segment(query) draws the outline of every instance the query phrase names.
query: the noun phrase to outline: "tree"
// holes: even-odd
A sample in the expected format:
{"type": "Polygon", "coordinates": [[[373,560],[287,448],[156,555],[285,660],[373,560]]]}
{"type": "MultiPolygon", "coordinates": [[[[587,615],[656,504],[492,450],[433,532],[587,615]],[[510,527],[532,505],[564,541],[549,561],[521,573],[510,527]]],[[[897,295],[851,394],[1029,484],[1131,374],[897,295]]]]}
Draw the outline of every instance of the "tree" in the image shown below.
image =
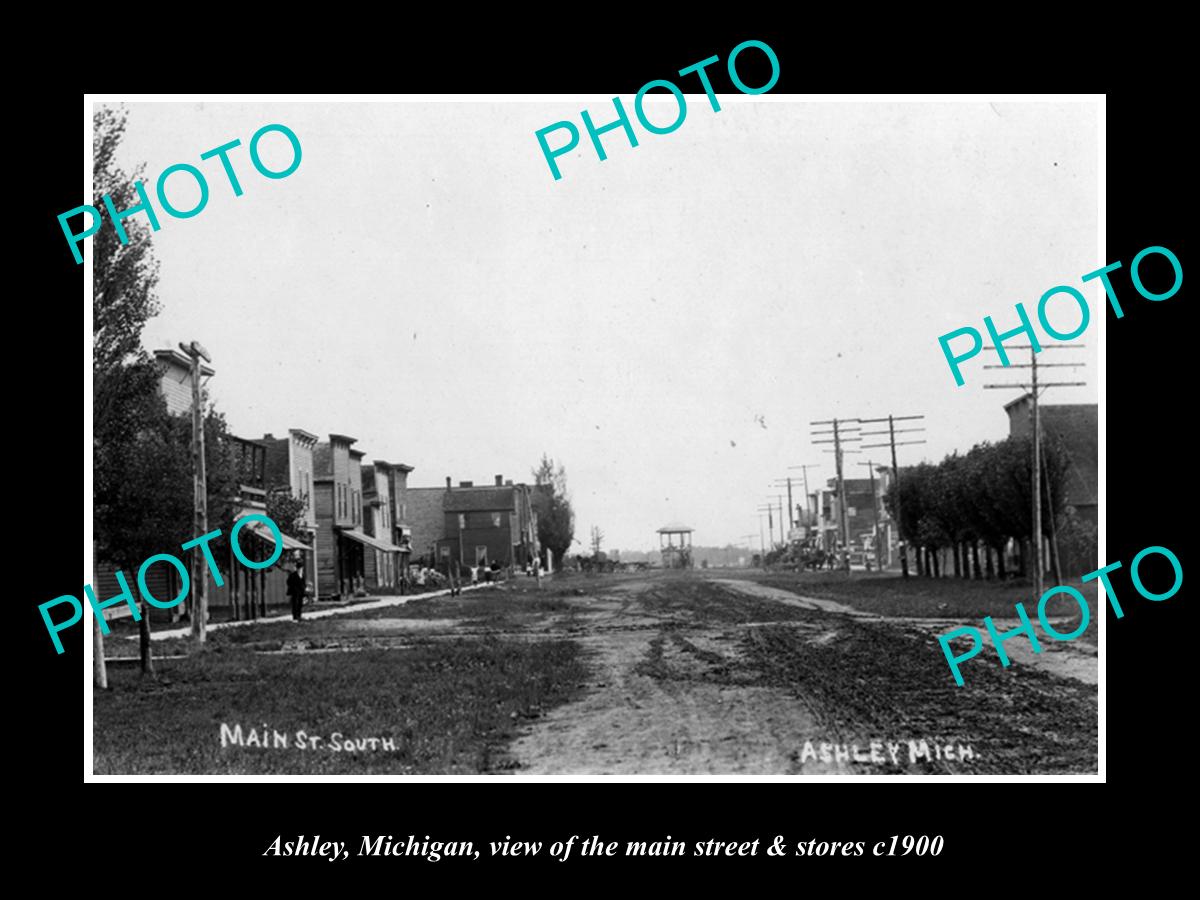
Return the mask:
{"type": "MultiPolygon", "coordinates": [[[[147,557],[174,550],[198,535],[193,534],[193,484],[190,417],[171,415],[158,392],[139,399],[137,424],[132,430],[97,443],[94,454],[94,513],[97,557],[117,566],[129,579],[147,557]]],[[[209,520],[211,530],[221,529],[222,536],[209,544],[215,559],[228,572],[229,549],[227,541],[237,504],[239,478],[223,415],[210,408],[204,417],[209,520]]],[[[140,638],[143,673],[152,674],[148,612],[142,600],[141,607],[140,638]]]]}
{"type": "Polygon", "coordinates": [[[561,569],[563,557],[574,539],[574,512],[567,489],[565,468],[560,464],[556,467],[552,459],[544,453],[540,463],[533,473],[536,488],[533,493],[533,502],[538,520],[538,542],[553,554],[554,568],[561,569]]]}
{"type": "Polygon", "coordinates": [[[290,487],[272,489],[266,497],[266,515],[277,524],[282,533],[297,539],[302,538],[305,527],[305,516],[307,505],[304,499],[294,497],[290,487]]]}
{"type": "MultiPolygon", "coordinates": [[[[905,470],[900,483],[903,533],[917,546],[918,572],[924,565],[925,575],[940,575],[938,551],[948,546],[953,550],[954,575],[981,577],[977,546],[981,540],[989,550],[987,571],[991,574],[991,550],[1000,559],[1000,576],[1004,576],[1003,547],[1011,537],[1021,543],[1032,539],[1032,438],[1011,436],[1003,441],[976,445],[965,457],[953,452],[936,465],[925,463],[905,470]]],[[[1057,440],[1044,436],[1042,451],[1042,516],[1044,537],[1054,538],[1068,506],[1065,492],[1069,458],[1057,440]]],[[[895,517],[896,487],[894,482],[884,500],[890,513],[895,517]]]]}
{"type": "Polygon", "coordinates": [[[593,550],[593,554],[598,560],[600,557],[604,535],[603,531],[597,526],[593,526],[591,530],[591,542],[593,550]]]}
{"type": "MultiPolygon", "coordinates": [[[[114,509],[121,507],[122,480],[128,477],[130,459],[143,455],[128,448],[144,421],[166,413],[158,394],[158,376],[152,360],[140,345],[143,326],[160,308],[155,295],[159,266],[150,253],[150,228],[135,218],[124,221],[128,242],[121,244],[113,228],[100,228],[93,239],[93,501],[97,556],[112,559],[115,551],[125,566],[139,566],[143,558],[132,561],[119,548],[114,533],[125,525],[114,509]]],[[[133,183],[142,172],[124,173],[115,163],[115,153],[125,131],[125,112],[107,107],[94,115],[93,207],[104,209],[103,196],[107,193],[120,209],[133,205],[133,183]]],[[[103,665],[103,641],[97,620],[93,622],[97,658],[95,677],[97,685],[106,686],[107,680],[103,665]]],[[[143,604],[141,635],[143,672],[151,671],[148,622],[143,604]]],[[[148,473],[130,470],[137,479],[148,473]]]]}

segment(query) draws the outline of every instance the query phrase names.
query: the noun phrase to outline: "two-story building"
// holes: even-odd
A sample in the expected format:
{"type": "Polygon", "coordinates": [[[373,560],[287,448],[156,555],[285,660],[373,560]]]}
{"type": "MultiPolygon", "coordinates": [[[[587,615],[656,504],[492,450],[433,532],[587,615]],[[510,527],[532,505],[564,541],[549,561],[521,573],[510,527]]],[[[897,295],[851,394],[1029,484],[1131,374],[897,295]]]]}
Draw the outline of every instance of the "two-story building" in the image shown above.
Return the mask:
{"type": "MultiPolygon", "coordinates": [[[[377,565],[375,551],[395,556],[399,551],[389,538],[372,536],[364,530],[364,470],[362,464],[364,453],[352,447],[356,438],[331,433],[329,442],[319,442],[314,450],[315,488],[317,523],[317,569],[318,583],[323,596],[342,599],[380,586],[379,575],[388,567],[377,565]],[[368,557],[374,574],[368,579],[368,557]]],[[[397,564],[393,561],[390,567],[395,574],[397,564]]]]}
{"type": "Polygon", "coordinates": [[[317,520],[314,492],[314,451],[319,441],[318,436],[302,429],[291,428],[287,437],[276,438],[271,434],[266,434],[260,442],[266,449],[266,476],[268,492],[279,490],[290,491],[291,496],[303,502],[302,528],[299,537],[309,548],[301,554],[305,577],[313,587],[314,599],[320,599],[319,585],[316,576],[317,569],[316,556],[317,520]]]}
{"type": "MultiPolygon", "coordinates": [[[[875,553],[885,568],[898,559],[894,525],[887,511],[884,501],[891,478],[890,469],[880,468],[875,469],[874,478],[844,478],[844,487],[846,502],[846,529],[849,533],[850,549],[854,553],[869,550],[875,553]]],[[[824,488],[818,488],[820,517],[818,526],[825,549],[831,551],[843,541],[839,490],[836,478],[829,478],[824,488]]]]}
{"type": "Polygon", "coordinates": [[[392,464],[389,470],[389,487],[393,503],[392,539],[400,551],[403,565],[407,566],[413,550],[412,529],[409,521],[407,479],[414,467],[403,464],[392,464]]]}
{"type": "Polygon", "coordinates": [[[408,493],[415,553],[424,554],[426,545],[439,568],[449,565],[470,566],[498,564],[502,566],[522,567],[538,553],[536,517],[529,485],[503,481],[503,476],[497,475],[492,485],[476,487],[471,481],[461,481],[456,488],[448,477],[444,489],[432,488],[409,489],[408,493]]]}
{"type": "MultiPolygon", "coordinates": [[[[178,350],[170,349],[154,350],[154,356],[160,372],[160,391],[166,403],[168,411],[173,415],[191,415],[193,394],[192,361],[190,357],[178,350]]],[[[201,363],[200,372],[202,378],[212,377],[215,373],[213,369],[201,363]]]]}
{"type": "Polygon", "coordinates": [[[345,598],[354,594],[356,578],[360,576],[364,565],[362,545],[345,536],[345,532],[353,530],[360,514],[354,510],[353,502],[361,488],[361,475],[356,483],[351,480],[351,446],[357,439],[345,435],[331,434],[329,442],[318,442],[313,449],[315,510],[317,522],[316,555],[316,582],[321,596],[328,598],[345,598]]]}
{"type": "Polygon", "coordinates": [[[395,542],[397,506],[392,492],[396,483],[392,465],[383,460],[375,460],[373,464],[362,468],[362,488],[365,534],[374,539],[374,544],[365,552],[365,586],[368,591],[396,588],[399,584],[408,557],[395,542]]]}

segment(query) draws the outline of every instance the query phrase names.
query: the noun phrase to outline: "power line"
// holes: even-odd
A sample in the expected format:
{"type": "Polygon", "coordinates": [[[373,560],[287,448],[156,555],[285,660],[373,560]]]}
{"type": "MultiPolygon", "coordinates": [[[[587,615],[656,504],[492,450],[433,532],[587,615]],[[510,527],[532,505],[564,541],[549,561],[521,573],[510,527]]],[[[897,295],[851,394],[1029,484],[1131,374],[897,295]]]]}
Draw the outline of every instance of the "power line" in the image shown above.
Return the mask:
{"type": "MultiPolygon", "coordinates": [[[[1014,345],[1008,348],[996,345],[988,345],[986,349],[998,352],[1005,363],[1001,368],[1027,368],[1031,370],[1031,382],[1025,383],[984,384],[985,389],[1003,389],[1020,388],[1028,391],[1031,397],[1031,413],[1033,429],[1032,520],[1031,541],[1034,553],[1035,584],[1038,597],[1042,596],[1044,585],[1043,541],[1041,507],[1041,429],[1039,397],[1042,392],[1051,387],[1086,386],[1086,382],[1039,382],[1037,376],[1038,367],[1037,354],[1040,349],[1082,349],[1087,345],[1079,344],[1056,344],[1037,349],[1032,345],[1014,345]],[[1030,349],[1030,364],[1007,364],[1007,349],[1030,349]]],[[[1082,366],[1086,363],[1071,363],[1051,364],[1043,363],[1042,366],[1082,366]]],[[[1051,523],[1053,531],[1053,517],[1051,523]]],[[[1055,555],[1057,561],[1057,549],[1055,555]]]]}
{"type": "Polygon", "coordinates": [[[858,420],[864,424],[880,424],[887,421],[887,430],[861,432],[863,436],[875,436],[887,434],[889,440],[885,443],[862,445],[864,449],[890,447],[893,473],[896,483],[896,513],[895,518],[903,578],[909,577],[907,549],[903,534],[901,512],[901,474],[897,463],[896,446],[927,443],[925,440],[896,441],[895,437],[896,433],[912,433],[925,431],[924,427],[895,429],[895,422],[924,420],[924,415],[899,416],[889,415],[884,418],[858,420]]]}
{"type": "Polygon", "coordinates": [[[832,425],[831,430],[815,430],[812,435],[833,435],[830,439],[813,440],[814,444],[832,443],[835,457],[838,494],[842,536],[842,570],[849,573],[849,538],[843,470],[843,455],[848,452],[853,453],[860,452],[855,450],[844,450],[842,443],[861,441],[861,425],[847,425],[846,422],[857,422],[856,418],[839,420],[835,418],[831,420],[812,421],[809,425],[832,425]]]}

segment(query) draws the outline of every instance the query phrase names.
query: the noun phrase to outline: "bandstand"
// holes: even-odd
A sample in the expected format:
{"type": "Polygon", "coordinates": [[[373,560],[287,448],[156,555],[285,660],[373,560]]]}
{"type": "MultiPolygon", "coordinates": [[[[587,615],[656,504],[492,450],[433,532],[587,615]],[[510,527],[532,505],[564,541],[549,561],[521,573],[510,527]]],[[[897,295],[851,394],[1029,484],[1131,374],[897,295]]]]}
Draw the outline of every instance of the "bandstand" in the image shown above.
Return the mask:
{"type": "Polygon", "coordinates": [[[672,523],[659,528],[657,532],[660,538],[660,548],[662,556],[662,563],[664,568],[691,568],[693,564],[692,559],[692,536],[693,529],[680,523],[672,523]]]}

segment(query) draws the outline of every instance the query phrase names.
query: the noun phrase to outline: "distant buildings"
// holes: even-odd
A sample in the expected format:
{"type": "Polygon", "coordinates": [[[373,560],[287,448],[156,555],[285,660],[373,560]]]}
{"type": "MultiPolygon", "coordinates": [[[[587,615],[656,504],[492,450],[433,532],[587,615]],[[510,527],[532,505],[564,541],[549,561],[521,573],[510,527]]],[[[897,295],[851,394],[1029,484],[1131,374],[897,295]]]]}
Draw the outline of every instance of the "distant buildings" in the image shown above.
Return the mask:
{"type": "MultiPolygon", "coordinates": [[[[875,478],[844,478],[847,527],[852,554],[872,550],[880,559],[879,565],[884,568],[899,564],[898,547],[895,524],[888,512],[884,501],[891,484],[891,467],[875,467],[875,478]]],[[[816,527],[821,547],[830,553],[843,541],[840,502],[836,478],[832,478],[817,492],[819,516],[816,527]]]]}
{"type": "MultiPolygon", "coordinates": [[[[391,592],[400,588],[410,563],[522,566],[541,552],[537,536],[538,487],[496,477],[494,484],[477,487],[469,481],[443,488],[409,488],[407,479],[414,467],[377,458],[367,465],[354,437],[332,432],[325,441],[305,429],[291,428],[284,437],[268,433],[258,440],[229,436],[238,476],[235,520],[251,513],[266,513],[273,494],[285,491],[302,504],[297,537],[282,535],[285,550],[302,562],[315,599],[340,600],[364,592],[391,592]]],[[[286,572],[281,565],[259,572],[232,565],[222,587],[209,583],[209,606],[231,605],[235,617],[260,614],[270,605],[286,602],[286,572]]],[[[192,358],[177,350],[163,349],[153,352],[160,371],[160,389],[170,415],[191,416],[193,400],[192,358]]],[[[260,523],[250,523],[241,530],[239,543],[253,559],[272,555],[272,532],[260,523]]],[[[156,596],[173,596],[172,568],[159,566],[150,574],[156,596]]],[[[97,584],[106,589],[116,584],[111,565],[98,564],[97,584]]],[[[201,377],[213,376],[214,369],[200,365],[201,377]]],[[[184,606],[172,610],[177,618],[184,606]]]]}
{"type": "Polygon", "coordinates": [[[427,563],[435,563],[440,568],[447,564],[472,566],[497,564],[523,567],[529,559],[540,554],[537,536],[537,518],[532,497],[533,486],[505,481],[502,475],[496,475],[492,485],[476,486],[471,481],[462,481],[456,488],[448,476],[444,488],[409,488],[407,492],[410,514],[413,553],[427,563]]]}

